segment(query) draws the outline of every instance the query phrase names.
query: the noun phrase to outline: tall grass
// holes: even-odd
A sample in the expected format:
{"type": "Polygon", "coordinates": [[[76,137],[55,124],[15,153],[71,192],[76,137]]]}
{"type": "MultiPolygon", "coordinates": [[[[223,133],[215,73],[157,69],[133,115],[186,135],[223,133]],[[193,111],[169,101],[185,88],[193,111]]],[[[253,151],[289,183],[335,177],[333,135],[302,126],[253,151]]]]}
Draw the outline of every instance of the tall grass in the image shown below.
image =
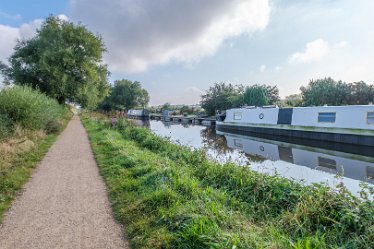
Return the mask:
{"type": "Polygon", "coordinates": [[[0,219],[11,203],[20,189],[26,181],[39,160],[43,157],[56,138],[56,134],[63,128],[70,116],[67,108],[58,104],[56,101],[39,92],[27,87],[14,86],[3,89],[0,93],[0,219]]]}
{"type": "Polygon", "coordinates": [[[296,182],[279,177],[260,174],[247,167],[240,167],[234,164],[220,165],[208,160],[204,152],[175,145],[143,128],[133,126],[129,123],[120,121],[115,129],[110,128],[106,120],[86,118],[84,122],[89,134],[102,174],[106,180],[116,216],[126,227],[134,248],[313,248],[374,248],[374,203],[365,195],[362,200],[353,196],[342,187],[340,193],[322,185],[304,186],[296,182]]]}
{"type": "Polygon", "coordinates": [[[9,118],[14,123],[21,125],[24,129],[37,130],[47,128],[48,124],[59,119],[65,115],[66,111],[63,106],[59,105],[57,101],[29,87],[23,86],[15,86],[13,87],[7,87],[0,92],[0,115],[9,118]]]}

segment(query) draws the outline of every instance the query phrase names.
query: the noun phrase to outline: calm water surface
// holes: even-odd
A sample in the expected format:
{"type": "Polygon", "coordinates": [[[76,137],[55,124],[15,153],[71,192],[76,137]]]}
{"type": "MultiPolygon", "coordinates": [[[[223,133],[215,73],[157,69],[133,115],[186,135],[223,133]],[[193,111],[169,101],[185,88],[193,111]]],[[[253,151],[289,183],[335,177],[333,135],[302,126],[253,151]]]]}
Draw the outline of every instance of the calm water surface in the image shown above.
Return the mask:
{"type": "Polygon", "coordinates": [[[256,171],[268,174],[278,174],[284,177],[301,181],[307,184],[314,183],[323,182],[332,187],[342,183],[354,194],[357,195],[361,188],[359,184],[366,183],[370,186],[374,186],[374,151],[368,147],[344,146],[340,144],[313,143],[309,141],[291,141],[283,142],[267,138],[251,137],[250,136],[217,131],[213,128],[198,125],[184,124],[174,122],[148,121],[136,120],[138,124],[149,128],[156,134],[161,136],[170,138],[171,141],[195,148],[204,148],[212,159],[220,163],[230,162],[234,162],[241,165],[246,165],[256,171]]]}

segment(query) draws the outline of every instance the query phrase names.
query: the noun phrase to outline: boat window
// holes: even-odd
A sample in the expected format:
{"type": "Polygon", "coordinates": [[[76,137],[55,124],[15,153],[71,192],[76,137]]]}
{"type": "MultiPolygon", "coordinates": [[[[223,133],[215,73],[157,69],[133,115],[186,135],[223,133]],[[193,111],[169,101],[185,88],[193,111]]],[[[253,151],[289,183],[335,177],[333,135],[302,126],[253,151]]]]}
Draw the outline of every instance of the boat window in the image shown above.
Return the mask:
{"type": "Polygon", "coordinates": [[[240,112],[234,112],[234,120],[241,120],[242,118],[242,113],[240,112]]]}
{"type": "Polygon", "coordinates": [[[242,149],[243,148],[243,144],[241,140],[239,139],[234,139],[234,144],[236,148],[238,148],[242,149]]]}
{"type": "Polygon", "coordinates": [[[336,170],[336,165],[337,167],[336,161],[332,159],[322,157],[318,157],[318,166],[319,166],[330,169],[336,170]]]}
{"type": "Polygon", "coordinates": [[[318,122],[323,122],[334,123],[336,119],[336,113],[334,112],[322,112],[318,114],[318,122]]]}
{"type": "Polygon", "coordinates": [[[367,115],[367,123],[370,124],[374,124],[374,112],[368,112],[367,115]]]}

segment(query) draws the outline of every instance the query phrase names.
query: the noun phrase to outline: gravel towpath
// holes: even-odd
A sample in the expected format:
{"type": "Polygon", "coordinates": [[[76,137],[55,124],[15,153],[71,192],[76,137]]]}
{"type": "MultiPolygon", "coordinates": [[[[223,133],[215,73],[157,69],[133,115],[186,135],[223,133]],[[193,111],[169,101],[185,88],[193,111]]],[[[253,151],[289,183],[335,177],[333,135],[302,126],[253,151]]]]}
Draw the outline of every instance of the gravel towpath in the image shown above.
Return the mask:
{"type": "Polygon", "coordinates": [[[4,218],[3,222],[0,226],[0,249],[73,248],[129,248],[128,244],[124,238],[121,227],[114,221],[104,182],[99,174],[98,168],[93,156],[86,132],[79,119],[75,116],[41,162],[22,192],[4,218]]]}

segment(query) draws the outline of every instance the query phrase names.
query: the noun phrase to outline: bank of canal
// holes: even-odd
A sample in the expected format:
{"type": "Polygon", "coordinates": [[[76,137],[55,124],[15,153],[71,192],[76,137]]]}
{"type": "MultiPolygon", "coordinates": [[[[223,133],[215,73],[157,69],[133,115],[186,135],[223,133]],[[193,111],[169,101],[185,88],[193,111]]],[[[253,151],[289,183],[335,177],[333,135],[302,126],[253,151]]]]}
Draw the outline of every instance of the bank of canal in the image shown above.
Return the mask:
{"type": "Polygon", "coordinates": [[[274,140],[262,137],[250,137],[245,135],[221,132],[216,132],[214,127],[207,127],[199,125],[184,124],[176,122],[166,122],[150,120],[134,120],[137,124],[151,129],[154,133],[163,137],[169,137],[171,141],[195,148],[204,148],[212,159],[220,163],[232,162],[242,165],[250,165],[251,169],[268,174],[278,174],[287,178],[302,181],[307,184],[324,182],[333,187],[342,183],[353,193],[358,196],[361,189],[360,184],[365,183],[374,187],[374,151],[367,147],[359,146],[347,146],[340,144],[315,142],[314,144],[310,141],[291,140],[286,142],[274,140]]]}

